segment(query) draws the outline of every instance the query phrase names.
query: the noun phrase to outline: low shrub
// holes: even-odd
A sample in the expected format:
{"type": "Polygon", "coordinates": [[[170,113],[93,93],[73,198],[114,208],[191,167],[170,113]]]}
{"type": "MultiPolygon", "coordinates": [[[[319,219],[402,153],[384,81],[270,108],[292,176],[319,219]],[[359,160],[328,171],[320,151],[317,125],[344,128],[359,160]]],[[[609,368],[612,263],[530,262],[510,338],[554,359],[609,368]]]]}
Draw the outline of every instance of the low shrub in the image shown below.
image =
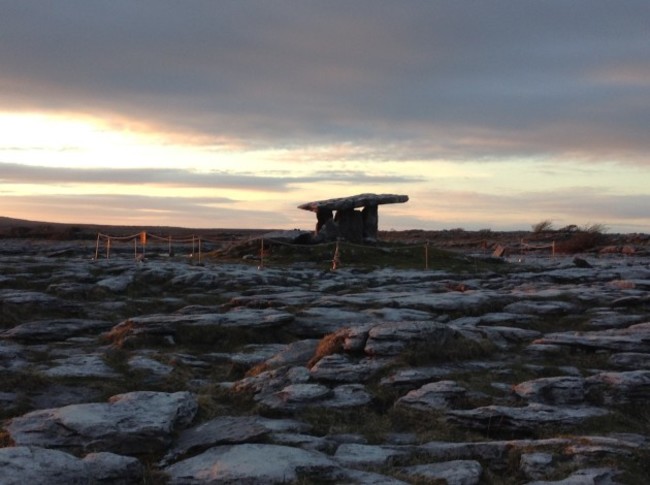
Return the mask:
{"type": "Polygon", "coordinates": [[[544,220],[532,225],[532,232],[536,234],[539,234],[544,232],[548,232],[554,230],[552,221],[548,220],[544,220]]]}

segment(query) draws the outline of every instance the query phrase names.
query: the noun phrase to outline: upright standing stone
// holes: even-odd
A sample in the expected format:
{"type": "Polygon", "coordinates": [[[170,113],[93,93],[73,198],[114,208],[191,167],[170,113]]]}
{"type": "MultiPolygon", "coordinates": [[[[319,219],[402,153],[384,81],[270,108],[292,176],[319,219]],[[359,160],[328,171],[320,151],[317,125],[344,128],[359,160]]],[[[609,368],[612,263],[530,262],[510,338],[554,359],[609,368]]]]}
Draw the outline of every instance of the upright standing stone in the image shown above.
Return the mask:
{"type": "Polygon", "coordinates": [[[366,205],[362,211],[363,227],[363,239],[367,241],[374,241],[377,239],[378,231],[378,205],[366,205]]]}
{"type": "Polygon", "coordinates": [[[351,242],[362,242],[364,233],[363,228],[363,221],[361,212],[353,209],[338,210],[334,220],[338,223],[339,232],[339,236],[344,239],[351,242]]]}
{"type": "Polygon", "coordinates": [[[319,233],[324,225],[329,221],[333,219],[333,211],[329,209],[318,209],[316,212],[317,218],[316,233],[319,233]]]}

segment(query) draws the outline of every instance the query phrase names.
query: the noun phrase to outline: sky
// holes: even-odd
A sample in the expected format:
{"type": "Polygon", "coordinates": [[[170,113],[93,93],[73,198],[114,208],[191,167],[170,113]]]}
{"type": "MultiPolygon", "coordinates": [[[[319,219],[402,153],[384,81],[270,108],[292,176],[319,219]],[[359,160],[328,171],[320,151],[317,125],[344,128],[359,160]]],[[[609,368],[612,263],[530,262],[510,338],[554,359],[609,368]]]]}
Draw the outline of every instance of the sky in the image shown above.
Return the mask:
{"type": "Polygon", "coordinates": [[[650,3],[646,0],[400,0],[97,0],[0,0],[0,216],[55,222],[226,228],[313,229],[315,214],[296,208],[309,201],[367,193],[407,194],[410,202],[380,207],[379,229],[528,230],[543,220],[556,226],[601,224],[611,232],[650,232],[650,3]]]}

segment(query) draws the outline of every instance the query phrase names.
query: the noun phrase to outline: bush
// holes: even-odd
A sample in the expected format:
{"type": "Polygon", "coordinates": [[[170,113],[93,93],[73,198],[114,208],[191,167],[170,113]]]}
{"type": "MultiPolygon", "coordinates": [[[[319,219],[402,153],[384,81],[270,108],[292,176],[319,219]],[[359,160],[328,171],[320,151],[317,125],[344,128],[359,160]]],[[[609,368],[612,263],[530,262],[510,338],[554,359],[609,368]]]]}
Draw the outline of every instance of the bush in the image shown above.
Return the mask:
{"type": "Polygon", "coordinates": [[[556,246],[556,251],[564,253],[577,253],[587,251],[592,249],[599,245],[603,244],[605,237],[604,233],[607,229],[605,225],[601,224],[590,224],[575,231],[568,240],[560,242],[556,246]]]}
{"type": "Polygon", "coordinates": [[[532,225],[532,229],[533,233],[537,234],[554,230],[552,221],[548,220],[544,220],[536,224],[532,225]]]}

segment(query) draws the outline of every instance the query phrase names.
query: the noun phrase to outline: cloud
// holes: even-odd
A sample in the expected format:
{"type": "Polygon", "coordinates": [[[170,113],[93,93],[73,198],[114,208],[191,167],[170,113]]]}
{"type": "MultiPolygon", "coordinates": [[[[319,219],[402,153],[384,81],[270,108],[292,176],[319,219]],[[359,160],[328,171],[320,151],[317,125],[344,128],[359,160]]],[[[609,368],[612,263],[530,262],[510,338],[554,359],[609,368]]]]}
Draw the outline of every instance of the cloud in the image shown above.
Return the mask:
{"type": "Polygon", "coordinates": [[[153,169],[74,168],[64,167],[49,167],[0,162],[0,182],[8,183],[51,184],[74,184],[159,185],[175,187],[195,187],[224,188],[275,191],[288,190],[287,180],[279,177],[268,177],[242,173],[231,173],[218,171],[205,173],[176,169],[157,168],[153,169]]]}
{"type": "Polygon", "coordinates": [[[217,2],[198,0],[189,5],[159,0],[96,2],[61,0],[54,9],[39,0],[25,0],[4,5],[0,23],[0,101],[9,109],[66,111],[134,119],[171,132],[185,133],[205,141],[235,138],[250,147],[325,144],[353,141],[392,158],[474,158],[572,156],[594,162],[603,158],[645,164],[650,146],[650,84],[644,75],[650,64],[648,24],[650,4],[644,0],[626,0],[614,8],[606,2],[553,0],[542,2],[489,1],[481,2],[375,2],[370,0],[318,2],[283,1],[217,2]]]}
{"type": "Polygon", "coordinates": [[[542,220],[552,220],[558,226],[573,224],[581,226],[593,223],[603,224],[617,232],[645,232],[650,222],[646,208],[650,205],[650,194],[624,194],[614,193],[606,188],[582,187],[576,186],[562,189],[532,192],[510,192],[498,194],[479,191],[437,189],[412,194],[411,201],[410,214],[387,214],[383,220],[395,227],[411,227],[422,228],[463,227],[467,229],[529,229],[531,225],[542,220]]]}
{"type": "Polygon", "coordinates": [[[47,167],[0,162],[0,183],[47,184],[87,184],[120,185],[153,185],[175,187],[220,188],[274,192],[291,190],[295,185],[317,183],[323,184],[331,182],[353,184],[387,183],[396,184],[405,184],[423,181],[421,177],[400,176],[396,174],[372,175],[362,171],[317,172],[303,176],[294,176],[285,172],[272,172],[267,176],[248,173],[218,171],[200,172],[178,169],[153,168],[131,169],[47,167]]]}
{"type": "Polygon", "coordinates": [[[113,194],[95,194],[91,195],[62,195],[52,196],[42,195],[12,196],[10,216],[15,214],[22,218],[28,217],[34,220],[48,220],[53,222],[84,223],[97,223],[119,225],[152,225],[169,226],[171,221],[183,227],[236,228],[262,228],[290,224],[291,220],[281,213],[270,213],[267,209],[251,210],[234,206],[226,199],[218,197],[166,197],[113,194]]]}

